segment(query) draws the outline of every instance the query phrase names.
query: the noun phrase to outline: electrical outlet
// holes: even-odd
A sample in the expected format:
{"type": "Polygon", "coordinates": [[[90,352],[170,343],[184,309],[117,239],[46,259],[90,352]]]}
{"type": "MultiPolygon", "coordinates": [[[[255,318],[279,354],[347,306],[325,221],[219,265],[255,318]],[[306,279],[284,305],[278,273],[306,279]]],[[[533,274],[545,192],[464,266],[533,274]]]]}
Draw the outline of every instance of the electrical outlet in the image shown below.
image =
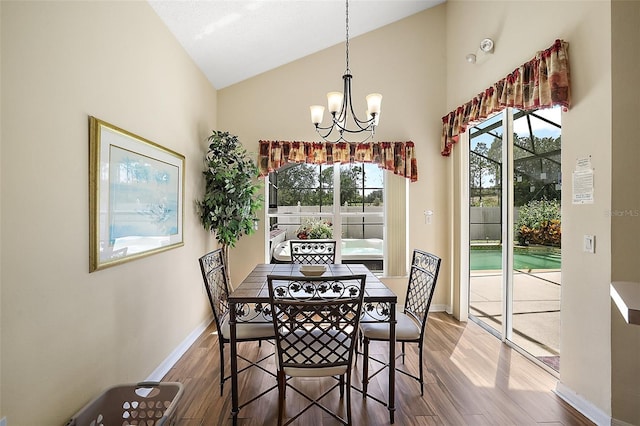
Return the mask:
{"type": "Polygon", "coordinates": [[[583,251],[589,253],[595,253],[595,236],[593,235],[584,235],[583,242],[583,251]]]}

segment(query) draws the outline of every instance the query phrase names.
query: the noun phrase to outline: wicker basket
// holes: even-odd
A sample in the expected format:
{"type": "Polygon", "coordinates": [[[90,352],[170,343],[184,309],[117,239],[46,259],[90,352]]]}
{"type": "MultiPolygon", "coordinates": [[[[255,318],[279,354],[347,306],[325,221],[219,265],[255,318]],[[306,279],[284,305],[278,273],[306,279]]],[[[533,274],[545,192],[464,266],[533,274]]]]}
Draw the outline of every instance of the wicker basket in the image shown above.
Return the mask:
{"type": "Polygon", "coordinates": [[[115,386],[107,390],[84,407],[69,420],[66,426],[125,426],[134,425],[157,426],[168,426],[174,424],[177,404],[183,392],[183,385],[178,382],[143,382],[135,384],[127,384],[115,386]]]}

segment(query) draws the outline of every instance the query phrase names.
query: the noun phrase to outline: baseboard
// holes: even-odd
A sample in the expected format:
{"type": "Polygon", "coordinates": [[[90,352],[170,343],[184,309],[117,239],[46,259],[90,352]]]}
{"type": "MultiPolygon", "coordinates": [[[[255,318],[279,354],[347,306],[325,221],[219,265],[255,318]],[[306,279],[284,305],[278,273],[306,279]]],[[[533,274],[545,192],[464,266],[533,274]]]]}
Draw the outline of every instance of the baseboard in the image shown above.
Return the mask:
{"type": "Polygon", "coordinates": [[[629,423],[619,420],[616,419],[612,419],[611,424],[611,426],[634,426],[633,424],[629,423]]]}
{"type": "Polygon", "coordinates": [[[611,417],[587,400],[582,397],[558,380],[556,387],[555,393],[566,402],[573,407],[598,426],[608,426],[612,425],[612,421],[611,417]]]}
{"type": "Polygon", "coordinates": [[[147,377],[146,381],[161,381],[162,379],[189,348],[206,329],[214,318],[210,317],[202,323],[186,337],[158,367],[147,377]]]}
{"type": "Polygon", "coordinates": [[[432,304],[430,307],[429,311],[432,312],[443,312],[450,313],[447,305],[436,305],[432,304]]]}

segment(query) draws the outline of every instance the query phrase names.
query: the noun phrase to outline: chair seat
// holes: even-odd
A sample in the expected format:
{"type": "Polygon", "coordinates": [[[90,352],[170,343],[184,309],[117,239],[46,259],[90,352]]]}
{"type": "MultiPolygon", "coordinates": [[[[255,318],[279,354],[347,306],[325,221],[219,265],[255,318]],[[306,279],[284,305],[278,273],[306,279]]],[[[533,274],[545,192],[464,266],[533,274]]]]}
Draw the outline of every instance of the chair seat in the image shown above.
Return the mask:
{"type": "MultiPolygon", "coordinates": [[[[310,357],[314,363],[307,367],[286,367],[282,369],[286,375],[294,377],[320,377],[335,376],[345,374],[347,369],[347,365],[342,365],[322,367],[318,367],[313,364],[321,361],[330,363],[337,361],[338,357],[332,351],[336,350],[335,338],[339,334],[345,334],[330,329],[328,333],[335,337],[332,338],[318,331],[313,331],[311,335],[306,333],[300,341],[298,337],[289,338],[285,337],[284,339],[295,343],[286,351],[291,353],[295,361],[301,364],[308,363],[310,357]]],[[[279,370],[279,358],[277,357],[276,362],[279,370]]],[[[345,336],[344,342],[348,342],[349,338],[345,336]]],[[[337,350],[342,350],[343,346],[337,350]]]]}
{"type": "MultiPolygon", "coordinates": [[[[238,340],[251,339],[270,339],[275,337],[274,327],[272,322],[266,322],[262,319],[259,321],[257,320],[245,322],[236,322],[236,337],[238,340]]],[[[230,340],[230,331],[229,320],[227,317],[222,323],[221,327],[222,337],[226,340],[230,340]]]]}
{"type": "Polygon", "coordinates": [[[288,367],[283,369],[284,373],[289,376],[294,377],[324,377],[337,376],[345,374],[347,369],[346,366],[338,366],[336,367],[318,367],[306,368],[288,367]]]}
{"type": "MultiPolygon", "coordinates": [[[[406,341],[419,340],[421,330],[419,326],[411,317],[400,311],[396,311],[396,341],[406,341]]],[[[389,324],[385,322],[380,322],[378,323],[361,323],[360,328],[364,336],[365,337],[372,340],[389,340],[389,324]]]]}

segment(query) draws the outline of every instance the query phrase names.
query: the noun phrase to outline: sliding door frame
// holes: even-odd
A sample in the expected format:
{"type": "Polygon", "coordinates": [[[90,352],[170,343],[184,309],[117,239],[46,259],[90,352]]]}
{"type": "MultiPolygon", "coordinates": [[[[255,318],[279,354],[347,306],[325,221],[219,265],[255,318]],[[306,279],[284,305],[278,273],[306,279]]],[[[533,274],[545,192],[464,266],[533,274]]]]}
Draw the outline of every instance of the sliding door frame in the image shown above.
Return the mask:
{"type": "Polygon", "coordinates": [[[499,113],[502,117],[503,138],[502,142],[501,205],[501,219],[502,227],[501,231],[502,249],[501,310],[502,318],[500,330],[491,327],[469,314],[470,298],[470,232],[469,228],[470,218],[470,191],[469,168],[470,133],[468,128],[461,140],[460,171],[460,203],[461,207],[460,222],[460,268],[459,272],[460,280],[460,307],[461,317],[464,313],[465,319],[470,318],[481,326],[504,342],[510,341],[512,336],[512,325],[513,301],[511,296],[513,292],[513,229],[514,225],[513,190],[513,117],[511,108],[506,108],[499,113]]]}

